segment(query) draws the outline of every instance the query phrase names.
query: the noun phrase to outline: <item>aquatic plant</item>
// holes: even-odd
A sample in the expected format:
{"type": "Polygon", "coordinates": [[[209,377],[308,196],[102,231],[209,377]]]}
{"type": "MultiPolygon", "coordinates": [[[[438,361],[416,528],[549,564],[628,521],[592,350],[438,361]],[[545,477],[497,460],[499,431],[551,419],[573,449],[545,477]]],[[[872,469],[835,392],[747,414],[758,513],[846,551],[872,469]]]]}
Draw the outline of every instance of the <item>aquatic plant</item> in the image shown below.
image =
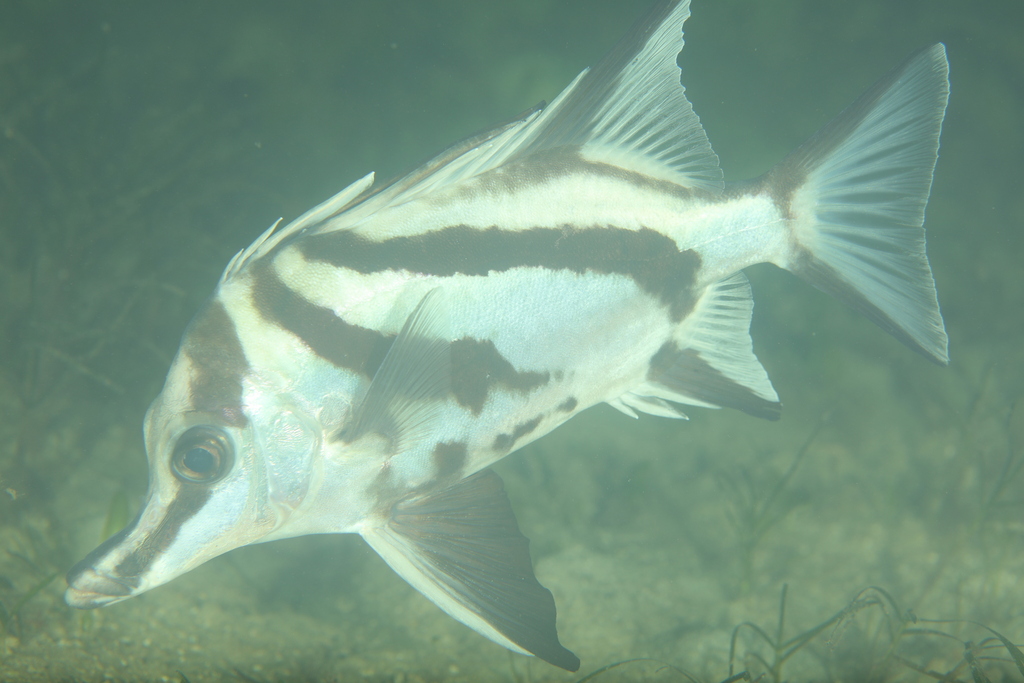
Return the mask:
{"type": "Polygon", "coordinates": [[[741,577],[740,582],[741,593],[750,592],[755,574],[754,559],[756,551],[768,532],[777,525],[806,500],[789,489],[798,469],[827,421],[827,414],[821,417],[803,444],[797,451],[787,469],[766,489],[757,483],[764,477],[753,477],[747,469],[738,469],[730,471],[719,470],[716,481],[723,494],[723,500],[727,507],[727,517],[735,535],[739,553],[741,577]]]}
{"type": "MultiPolygon", "coordinates": [[[[813,680],[841,681],[846,680],[885,682],[905,679],[907,675],[949,683],[983,683],[1006,679],[1013,671],[1024,677],[1024,652],[1008,638],[998,631],[974,621],[921,619],[910,609],[902,609],[893,596],[884,589],[872,586],[859,591],[847,605],[828,618],[792,636],[786,636],[788,585],[782,586],[777,619],[772,629],[745,620],[733,628],[729,644],[728,671],[720,683],[743,681],[778,683],[787,680],[786,667],[798,654],[810,655],[821,663],[825,673],[809,677],[813,680]],[[849,627],[868,612],[874,612],[876,620],[869,628],[869,637],[858,643],[841,663],[841,643],[849,627]],[[979,641],[963,640],[938,627],[953,624],[971,627],[986,634],[979,641]],[[952,649],[939,647],[947,643],[957,645],[952,649]],[[811,647],[821,645],[815,653],[811,647]]],[[[578,683],[600,680],[657,680],[705,683],[705,679],[667,662],[651,658],[630,658],[605,665],[578,679],[578,683]]],[[[809,678],[806,668],[800,672],[800,679],[809,678]]]]}
{"type": "Polygon", "coordinates": [[[52,572],[38,581],[14,600],[10,608],[0,599],[0,625],[4,632],[19,638],[23,637],[23,627],[21,621],[21,612],[23,607],[36,596],[58,576],[60,572],[52,572]]]}

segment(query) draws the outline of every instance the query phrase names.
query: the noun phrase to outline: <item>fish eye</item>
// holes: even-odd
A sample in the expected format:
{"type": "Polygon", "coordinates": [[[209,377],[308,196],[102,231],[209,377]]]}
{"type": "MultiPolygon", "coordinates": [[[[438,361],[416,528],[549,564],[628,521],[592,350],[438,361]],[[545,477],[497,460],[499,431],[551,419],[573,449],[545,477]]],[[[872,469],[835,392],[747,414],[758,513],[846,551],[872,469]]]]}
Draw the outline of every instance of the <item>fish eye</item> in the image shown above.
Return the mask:
{"type": "Polygon", "coordinates": [[[171,469],[178,478],[186,482],[199,483],[211,483],[219,479],[230,470],[233,458],[232,448],[226,434],[222,430],[209,426],[198,426],[188,430],[177,441],[171,459],[171,469]]]}

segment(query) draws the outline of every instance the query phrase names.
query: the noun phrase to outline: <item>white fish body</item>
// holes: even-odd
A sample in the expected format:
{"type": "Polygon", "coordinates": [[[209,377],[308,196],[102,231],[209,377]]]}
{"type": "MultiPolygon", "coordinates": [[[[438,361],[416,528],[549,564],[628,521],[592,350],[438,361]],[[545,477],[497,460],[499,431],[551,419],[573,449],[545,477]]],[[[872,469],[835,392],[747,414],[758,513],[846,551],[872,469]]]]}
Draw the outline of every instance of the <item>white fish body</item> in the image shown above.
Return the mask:
{"type": "Polygon", "coordinates": [[[104,605],[141,593],[237,546],[312,533],[359,532],[396,571],[445,611],[501,645],[575,671],[580,661],[557,641],[554,600],[533,576],[529,554],[498,477],[486,467],[592,405],[605,401],[624,412],[680,417],[679,404],[737,409],[775,419],[781,405],[749,341],[752,296],[741,269],[765,261],[786,268],[862,311],[902,341],[940,363],[947,362],[946,337],[924,248],[923,220],[948,93],[947,62],[941,44],[913,55],[769,173],[751,182],[726,186],[706,136],[681,87],[676,63],[689,2],[660,2],[598,66],[581,74],[552,104],[455,146],[413,173],[373,193],[371,174],[279,231],[272,228],[230,262],[215,293],[193,321],[144,426],[151,471],[149,496],[137,520],[70,570],[67,601],[78,608],[104,605]]]}

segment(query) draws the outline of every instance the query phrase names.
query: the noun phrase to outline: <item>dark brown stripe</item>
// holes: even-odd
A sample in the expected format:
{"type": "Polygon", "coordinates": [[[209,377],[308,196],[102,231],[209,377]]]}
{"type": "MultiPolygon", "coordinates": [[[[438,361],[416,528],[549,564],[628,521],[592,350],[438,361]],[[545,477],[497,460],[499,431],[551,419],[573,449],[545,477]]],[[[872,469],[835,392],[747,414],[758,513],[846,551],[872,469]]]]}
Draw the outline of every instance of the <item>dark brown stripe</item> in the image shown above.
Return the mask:
{"type": "Polygon", "coordinates": [[[756,394],[749,388],[722,374],[718,369],[711,365],[694,349],[681,349],[673,342],[666,342],[651,359],[647,378],[672,390],[711,404],[723,407],[734,408],[755,416],[771,420],[780,419],[781,403],[767,400],[756,394]]]}
{"type": "Polygon", "coordinates": [[[532,432],[538,427],[543,417],[539,415],[538,416],[526,422],[517,425],[510,434],[499,434],[495,439],[492,446],[493,450],[501,452],[510,451],[518,440],[532,432]]]}
{"type": "Polygon", "coordinates": [[[306,343],[315,354],[334,365],[371,377],[382,362],[395,337],[391,335],[386,336],[377,331],[347,323],[328,308],[315,305],[288,287],[277,275],[271,262],[264,260],[253,268],[254,275],[253,292],[254,304],[262,317],[290,332],[306,343]]]}
{"type": "Polygon", "coordinates": [[[459,404],[470,409],[475,414],[479,414],[482,410],[490,390],[499,385],[524,394],[549,382],[549,374],[545,372],[519,372],[497,350],[492,341],[463,338],[452,343],[451,350],[452,374],[452,390],[459,404]]]}
{"type": "Polygon", "coordinates": [[[563,412],[573,412],[578,405],[578,400],[574,397],[569,397],[557,406],[556,410],[563,412]]]}
{"type": "Polygon", "coordinates": [[[656,178],[625,168],[608,163],[583,159],[577,146],[565,146],[552,149],[541,150],[510,162],[491,172],[479,176],[476,183],[463,186],[462,194],[456,196],[471,200],[481,192],[493,194],[513,194],[527,188],[570,176],[598,177],[615,180],[631,185],[637,189],[657,192],[680,199],[690,199],[696,194],[694,190],[669,181],[656,178]]]}
{"type": "Polygon", "coordinates": [[[447,483],[454,483],[461,474],[467,459],[467,444],[459,442],[446,442],[437,444],[432,453],[432,458],[436,472],[436,480],[447,483]]]}
{"type": "Polygon", "coordinates": [[[197,410],[220,415],[226,424],[238,427],[245,426],[247,419],[242,410],[242,379],[249,367],[233,321],[220,301],[214,298],[195,317],[186,333],[183,349],[193,364],[193,373],[190,379],[190,394],[193,407],[197,410]]]}
{"type": "MultiPolygon", "coordinates": [[[[345,322],[330,309],[313,304],[291,289],[277,276],[272,264],[262,261],[254,267],[255,281],[253,287],[255,305],[263,318],[287,330],[305,342],[315,354],[337,366],[348,369],[372,379],[396,337],[345,322]]],[[[549,377],[547,372],[518,372],[497,350],[492,341],[463,338],[451,343],[452,391],[457,401],[477,414],[481,411],[492,388],[499,386],[525,393],[548,382],[549,377]]]]}
{"type": "MultiPolygon", "coordinates": [[[[76,579],[87,570],[92,569],[114,548],[121,544],[134,530],[142,516],[141,509],[133,521],[123,529],[108,538],[70,569],[66,575],[66,581],[69,585],[73,585],[76,579]]],[[[129,595],[139,584],[137,575],[130,577],[117,577],[118,581],[125,586],[125,595],[129,595]]]]}
{"type": "Polygon", "coordinates": [[[175,539],[182,525],[199,511],[209,498],[211,491],[209,486],[201,484],[181,483],[181,487],[167,509],[165,515],[157,527],[145,537],[141,545],[125,557],[117,566],[115,570],[118,578],[134,578],[142,576],[159,554],[166,550],[175,539]]]}
{"type": "Polygon", "coordinates": [[[433,276],[469,275],[482,276],[519,267],[529,267],[585,273],[618,274],[630,277],[643,289],[666,304],[677,322],[691,310],[693,302],[691,289],[702,260],[694,250],[680,251],[672,239],[652,229],[628,230],[609,226],[579,227],[568,225],[551,228],[538,227],[521,231],[508,231],[495,227],[481,229],[458,225],[419,235],[396,237],[378,243],[351,231],[340,231],[310,236],[297,243],[306,259],[323,261],[364,274],[402,270],[433,276]]]}

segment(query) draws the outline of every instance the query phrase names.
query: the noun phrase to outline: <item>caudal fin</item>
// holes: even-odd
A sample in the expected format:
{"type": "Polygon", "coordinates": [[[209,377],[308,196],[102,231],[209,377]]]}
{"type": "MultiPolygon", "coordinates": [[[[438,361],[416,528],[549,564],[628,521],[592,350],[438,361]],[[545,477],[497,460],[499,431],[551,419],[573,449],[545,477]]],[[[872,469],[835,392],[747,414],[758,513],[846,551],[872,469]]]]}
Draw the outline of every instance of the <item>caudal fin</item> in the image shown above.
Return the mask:
{"type": "Polygon", "coordinates": [[[937,156],[941,126],[949,94],[948,67],[944,45],[937,44],[916,53],[874,85],[855,102],[765,176],[766,189],[789,217],[792,249],[777,263],[868,316],[904,343],[937,362],[948,363],[948,340],[940,312],[933,278],[925,251],[924,216],[937,156]]]}

